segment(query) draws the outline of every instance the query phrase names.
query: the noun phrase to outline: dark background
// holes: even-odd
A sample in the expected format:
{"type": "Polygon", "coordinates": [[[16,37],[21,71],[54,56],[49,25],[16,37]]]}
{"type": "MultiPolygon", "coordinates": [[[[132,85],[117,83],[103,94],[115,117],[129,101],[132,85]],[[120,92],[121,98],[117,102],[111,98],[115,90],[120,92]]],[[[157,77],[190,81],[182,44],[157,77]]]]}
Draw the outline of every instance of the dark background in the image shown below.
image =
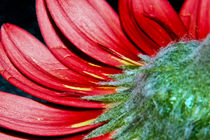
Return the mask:
{"type": "MultiPolygon", "coordinates": [[[[35,0],[0,0],[0,26],[4,23],[11,23],[19,26],[25,29],[35,36],[40,40],[43,41],[42,37],[41,36],[36,17],[35,6],[35,0]]],[[[5,80],[0,76],[0,91],[3,91],[12,93],[28,97],[32,98],[31,97],[30,95],[24,93],[18,89],[17,89],[11,85],[5,80]]],[[[170,0],[170,2],[178,12],[184,0],[170,0]]],[[[118,0],[107,0],[113,8],[117,11],[118,4],[118,0]]]]}

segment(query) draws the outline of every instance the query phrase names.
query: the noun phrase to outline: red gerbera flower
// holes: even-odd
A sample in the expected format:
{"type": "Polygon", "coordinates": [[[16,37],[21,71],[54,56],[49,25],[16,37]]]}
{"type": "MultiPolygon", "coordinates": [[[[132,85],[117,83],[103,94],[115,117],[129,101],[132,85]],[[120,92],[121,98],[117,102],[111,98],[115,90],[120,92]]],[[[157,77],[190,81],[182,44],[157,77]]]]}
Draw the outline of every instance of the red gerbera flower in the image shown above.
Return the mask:
{"type": "Polygon", "coordinates": [[[178,137],[189,139],[193,137],[198,138],[208,136],[209,132],[208,121],[209,117],[198,118],[208,112],[206,103],[209,97],[198,99],[196,94],[200,97],[200,91],[205,92],[204,97],[209,89],[206,85],[208,85],[208,60],[206,52],[209,45],[208,41],[201,43],[210,31],[210,0],[186,0],[178,15],[167,0],[119,0],[119,17],[109,5],[103,0],[36,0],[37,15],[40,28],[47,47],[31,35],[22,29],[12,24],[4,24],[1,29],[0,56],[0,71],[2,76],[18,88],[38,98],[64,106],[59,106],[52,104],[45,104],[12,94],[1,92],[0,97],[0,126],[9,129],[31,135],[19,135],[8,133],[0,133],[0,139],[45,139],[37,136],[55,136],[50,139],[81,139],[85,138],[102,139],[111,139],[111,134],[117,139],[138,139],[142,137],[150,139],[157,137],[164,139],[174,138],[171,132],[165,124],[170,124],[170,129],[176,130],[174,123],[180,121],[178,125],[183,132],[173,132],[178,137]],[[179,116],[175,114],[185,107],[186,111],[179,116]],[[197,100],[202,100],[202,110],[198,112],[201,106],[197,105],[197,100]],[[184,71],[189,69],[192,79],[184,71]],[[168,134],[157,134],[160,130],[168,134]],[[160,49],[170,45],[169,49],[160,49]],[[192,55],[197,63],[192,62],[192,55]],[[86,135],[99,126],[88,136],[86,135]],[[202,51],[198,46],[204,46],[202,51]],[[197,89],[198,82],[202,84],[197,89]],[[180,94],[175,95],[175,90],[180,94]],[[167,97],[161,93],[167,93],[167,97]],[[188,92],[192,89],[192,94],[188,92]],[[186,90],[189,94],[184,94],[186,90]],[[197,65],[199,60],[199,68],[197,65]]]}

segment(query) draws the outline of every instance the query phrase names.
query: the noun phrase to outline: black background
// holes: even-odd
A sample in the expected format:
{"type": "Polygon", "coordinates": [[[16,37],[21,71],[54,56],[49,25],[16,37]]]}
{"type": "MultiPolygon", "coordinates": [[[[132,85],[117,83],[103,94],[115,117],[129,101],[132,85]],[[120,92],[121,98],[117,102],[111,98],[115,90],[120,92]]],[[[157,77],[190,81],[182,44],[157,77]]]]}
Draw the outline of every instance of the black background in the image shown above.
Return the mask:
{"type": "MultiPolygon", "coordinates": [[[[11,23],[19,26],[23,28],[28,31],[35,36],[40,40],[43,41],[42,37],[41,36],[36,17],[35,6],[35,0],[0,0],[0,26],[4,23],[11,23]]],[[[24,93],[18,89],[17,89],[11,85],[0,76],[0,91],[3,91],[12,93],[28,97],[32,98],[31,97],[30,95],[24,93]]],[[[178,12],[184,0],[170,0],[170,2],[176,10],[178,12]]],[[[117,6],[118,8],[118,0],[107,0],[108,3],[118,12],[117,6]]]]}

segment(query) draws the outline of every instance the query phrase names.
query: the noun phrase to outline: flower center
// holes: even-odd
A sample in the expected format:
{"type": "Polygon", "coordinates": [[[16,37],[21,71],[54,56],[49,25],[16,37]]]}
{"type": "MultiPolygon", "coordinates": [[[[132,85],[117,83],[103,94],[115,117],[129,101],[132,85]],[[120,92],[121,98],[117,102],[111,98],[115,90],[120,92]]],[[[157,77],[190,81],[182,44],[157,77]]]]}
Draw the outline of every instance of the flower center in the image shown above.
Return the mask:
{"type": "Polygon", "coordinates": [[[123,74],[114,75],[111,77],[116,79],[116,81],[107,83],[116,86],[124,87],[123,89],[118,91],[116,94],[99,96],[86,97],[86,99],[108,102],[112,102],[115,106],[107,112],[100,116],[94,123],[108,121],[108,123],[93,131],[87,138],[94,137],[113,131],[117,131],[113,138],[121,140],[154,139],[207,139],[209,136],[210,106],[209,102],[210,96],[209,97],[210,85],[210,58],[209,54],[210,50],[210,35],[204,42],[192,41],[175,43],[161,50],[155,57],[151,57],[140,55],[141,58],[145,61],[146,65],[142,67],[136,66],[124,66],[125,70],[123,74]]]}

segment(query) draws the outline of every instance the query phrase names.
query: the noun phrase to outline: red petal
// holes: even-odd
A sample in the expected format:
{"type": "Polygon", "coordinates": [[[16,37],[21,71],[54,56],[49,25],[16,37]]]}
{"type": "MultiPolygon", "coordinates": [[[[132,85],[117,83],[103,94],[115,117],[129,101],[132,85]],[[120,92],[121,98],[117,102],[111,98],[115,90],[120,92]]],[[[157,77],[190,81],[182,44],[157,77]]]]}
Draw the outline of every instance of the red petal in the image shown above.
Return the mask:
{"type": "Polygon", "coordinates": [[[71,134],[91,129],[96,127],[101,124],[93,125],[89,125],[92,121],[94,119],[102,113],[102,110],[84,110],[74,109],[67,108],[69,109],[56,108],[42,104],[26,98],[6,93],[0,91],[0,126],[11,129],[17,131],[35,135],[48,136],[55,136],[71,134]]]}
{"type": "Polygon", "coordinates": [[[114,93],[114,90],[102,88],[98,89],[92,89],[89,91],[84,91],[84,89],[78,90],[80,89],[76,90],[76,89],[71,92],[64,92],[56,91],[41,86],[28,79],[17,70],[10,61],[6,55],[0,43],[0,67],[2,76],[6,79],[11,83],[22,90],[32,95],[37,97],[51,102],[60,104],[65,105],[77,107],[94,108],[102,108],[103,106],[102,104],[94,102],[90,102],[86,101],[80,99],[81,96],[89,95],[104,94],[114,93]]]}
{"type": "Polygon", "coordinates": [[[16,26],[7,24],[8,25],[4,25],[1,31],[2,37],[2,41],[7,52],[11,60],[19,70],[26,75],[31,79],[47,87],[62,91],[77,92],[92,92],[92,94],[96,94],[100,93],[101,94],[113,92],[113,90],[106,90],[104,93],[104,89],[100,87],[100,89],[96,88],[95,90],[95,82],[90,84],[87,77],[83,78],[82,75],[77,75],[77,73],[74,73],[67,68],[58,61],[53,56],[39,41],[34,38],[28,33],[17,27],[16,26]],[[64,78],[68,78],[66,80],[60,81],[64,78]],[[74,83],[69,84],[73,81],[74,83]],[[90,87],[90,85],[94,87],[90,87]],[[84,84],[89,84],[87,85],[84,84]]]}
{"type": "Polygon", "coordinates": [[[64,82],[65,83],[75,83],[86,84],[92,81],[92,82],[96,82],[98,81],[87,77],[85,77],[73,71],[72,71],[60,63],[49,51],[44,45],[35,38],[32,36],[27,32],[20,28],[13,25],[8,24],[4,24],[2,28],[1,33],[2,37],[2,41],[5,47],[5,49],[7,53],[15,65],[24,73],[30,76],[34,72],[45,73],[43,74],[48,75],[54,79],[56,79],[64,82]]]}
{"type": "Polygon", "coordinates": [[[206,37],[210,32],[210,1],[208,0],[186,0],[180,12],[180,16],[181,18],[188,30],[193,39],[202,39],[206,37]]]}
{"type": "MultiPolygon", "coordinates": [[[[83,140],[85,137],[89,132],[90,131],[85,132],[81,132],[76,134],[64,136],[53,137],[49,137],[35,136],[26,134],[13,131],[9,130],[8,132],[8,130],[5,132],[0,132],[0,139],[3,140],[27,140],[25,139],[30,140],[44,140],[42,139],[47,140],[83,140]]],[[[90,139],[88,140],[111,140],[112,133],[111,133],[98,137],[90,139]]]]}
{"type": "MultiPolygon", "coordinates": [[[[105,0],[88,0],[88,1],[93,8],[102,16],[105,21],[112,31],[108,32],[110,30],[106,29],[105,30],[106,34],[110,35],[112,34],[114,35],[110,38],[117,41],[117,45],[118,43],[116,51],[118,51],[118,49],[122,49],[128,53],[130,53],[127,55],[134,55],[130,57],[132,57],[137,60],[139,60],[140,59],[135,57],[141,52],[127,39],[127,38],[123,32],[119,18],[119,17],[113,9],[109,6],[105,0]]],[[[101,26],[100,22],[98,25],[101,26]]],[[[100,27],[103,28],[104,30],[104,27],[100,27]]],[[[111,45],[110,47],[112,47],[111,45]]],[[[95,22],[95,19],[94,20],[95,22]]]]}
{"type": "MultiPolygon", "coordinates": [[[[118,21],[117,17],[116,17],[114,12],[107,10],[111,8],[103,1],[92,1],[92,2],[85,0],[79,0],[81,1],[73,0],[60,1],[54,0],[55,1],[47,0],[46,2],[51,15],[57,25],[64,35],[77,47],[85,53],[94,58],[104,63],[114,66],[122,65],[129,62],[126,61],[127,57],[132,59],[137,60],[137,55],[132,55],[134,49],[137,50],[132,46],[126,46],[123,42],[127,42],[126,44],[129,44],[128,41],[121,42],[120,37],[122,35],[122,31],[118,34],[113,31],[113,27],[120,28],[120,26],[114,26],[114,24],[110,26],[110,21],[106,21],[107,17],[100,15],[101,11],[97,8],[102,6],[98,3],[102,2],[108,14],[113,14],[111,17],[118,21]],[[126,57],[126,59],[123,58],[126,57]]],[[[115,30],[117,31],[121,29],[115,30]]]]}
{"type": "Polygon", "coordinates": [[[176,13],[171,6],[168,1],[164,0],[121,0],[119,3],[119,10],[121,18],[122,24],[126,32],[133,41],[144,51],[148,54],[151,55],[157,52],[159,48],[167,45],[171,40],[182,38],[187,33],[185,27],[176,13]]]}
{"type": "Polygon", "coordinates": [[[84,85],[89,85],[96,86],[94,81],[88,81],[91,79],[75,73],[67,68],[63,65],[51,55],[49,51],[37,40],[24,31],[18,28],[13,25],[7,25],[4,25],[1,31],[2,35],[2,41],[7,52],[7,53],[14,64],[27,76],[41,84],[54,89],[64,91],[73,91],[77,90],[86,91],[94,91],[90,87],[84,85]]]}
{"type": "MultiPolygon", "coordinates": [[[[83,134],[78,134],[74,136],[68,136],[64,138],[56,139],[57,140],[84,140],[85,136],[89,133],[81,133],[83,134]]],[[[113,140],[110,138],[111,136],[110,132],[109,134],[108,134],[94,138],[88,139],[89,140],[113,140]]]]}
{"type": "MultiPolygon", "coordinates": [[[[3,67],[0,61],[0,72],[4,71],[3,67]]],[[[0,45],[1,47],[1,42],[0,45]]],[[[1,52],[0,51],[0,53],[1,53],[1,52]]]]}
{"type": "Polygon", "coordinates": [[[71,46],[73,45],[69,42],[68,41],[64,41],[65,39],[60,32],[60,35],[58,31],[58,30],[52,20],[49,16],[46,9],[45,4],[43,0],[37,0],[36,3],[37,14],[40,27],[43,36],[49,48],[54,55],[64,64],[71,69],[86,75],[95,77],[96,78],[104,80],[108,80],[109,78],[104,74],[111,74],[118,73],[121,71],[120,70],[103,66],[97,65],[84,60],[83,60],[72,52],[65,46],[71,46]]]}
{"type": "Polygon", "coordinates": [[[144,33],[138,26],[132,14],[131,9],[132,11],[130,4],[131,2],[127,0],[120,0],[119,3],[119,12],[122,25],[125,31],[134,43],[141,49],[146,53],[149,55],[155,54],[158,50],[160,46],[159,46],[154,42],[147,36],[144,33]]]}
{"type": "Polygon", "coordinates": [[[201,6],[198,20],[198,39],[204,39],[210,32],[210,1],[208,0],[202,0],[201,3],[200,8],[201,6]]]}

